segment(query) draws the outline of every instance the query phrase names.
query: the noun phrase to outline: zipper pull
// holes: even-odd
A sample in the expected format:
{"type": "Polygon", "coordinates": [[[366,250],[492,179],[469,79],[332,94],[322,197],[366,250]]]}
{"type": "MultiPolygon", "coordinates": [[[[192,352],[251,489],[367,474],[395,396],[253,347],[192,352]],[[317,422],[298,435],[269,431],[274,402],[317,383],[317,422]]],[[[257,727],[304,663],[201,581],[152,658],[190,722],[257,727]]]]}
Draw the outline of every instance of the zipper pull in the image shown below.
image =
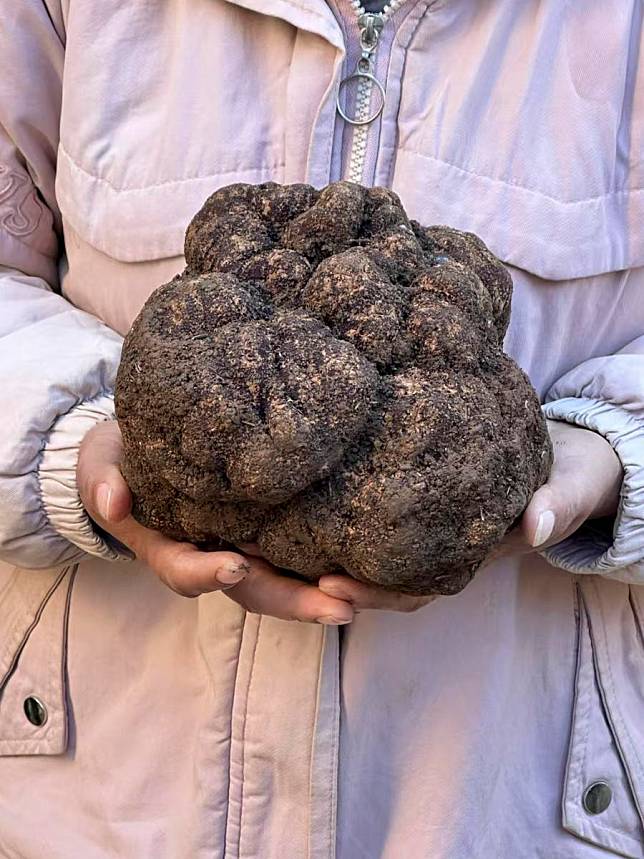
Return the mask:
{"type": "Polygon", "coordinates": [[[358,19],[358,25],[360,32],[360,45],[362,53],[353,72],[342,80],[339,85],[337,99],[337,110],[341,117],[350,124],[356,126],[362,126],[369,125],[377,119],[384,109],[385,97],[385,89],[383,85],[373,74],[374,56],[380,35],[386,22],[386,18],[382,14],[374,13],[363,13],[358,19]],[[358,87],[358,92],[356,100],[356,115],[352,118],[344,112],[341,103],[342,90],[352,81],[357,81],[358,87]],[[376,111],[370,115],[366,113],[374,84],[380,93],[380,103],[376,111]]]}
{"type": "Polygon", "coordinates": [[[375,49],[379,38],[385,24],[385,20],[382,14],[376,13],[363,13],[358,19],[358,25],[360,32],[360,44],[363,52],[362,57],[358,64],[359,67],[363,61],[371,62],[371,56],[375,49]]]}

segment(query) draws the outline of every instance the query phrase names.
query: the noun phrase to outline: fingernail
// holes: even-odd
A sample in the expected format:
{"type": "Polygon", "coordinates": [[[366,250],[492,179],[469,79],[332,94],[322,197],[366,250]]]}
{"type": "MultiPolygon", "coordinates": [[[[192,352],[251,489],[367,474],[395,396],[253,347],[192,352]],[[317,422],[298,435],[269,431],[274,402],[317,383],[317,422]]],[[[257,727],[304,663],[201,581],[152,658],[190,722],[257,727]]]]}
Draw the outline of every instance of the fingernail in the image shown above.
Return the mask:
{"type": "Polygon", "coordinates": [[[104,520],[109,520],[112,494],[112,488],[106,483],[102,483],[97,487],[96,494],[96,505],[99,513],[104,520]]]}
{"type": "Polygon", "coordinates": [[[551,510],[544,510],[539,516],[536,531],[532,543],[533,547],[537,547],[543,544],[549,539],[553,532],[555,524],[555,513],[551,510]]]}
{"type": "Polygon", "coordinates": [[[216,574],[216,578],[221,584],[230,585],[237,584],[242,581],[249,572],[249,568],[248,564],[242,562],[240,563],[232,563],[221,568],[216,574]]]}
{"type": "Polygon", "coordinates": [[[331,615],[319,617],[316,620],[318,623],[326,625],[343,625],[347,624],[351,622],[352,618],[341,618],[331,615]]]}

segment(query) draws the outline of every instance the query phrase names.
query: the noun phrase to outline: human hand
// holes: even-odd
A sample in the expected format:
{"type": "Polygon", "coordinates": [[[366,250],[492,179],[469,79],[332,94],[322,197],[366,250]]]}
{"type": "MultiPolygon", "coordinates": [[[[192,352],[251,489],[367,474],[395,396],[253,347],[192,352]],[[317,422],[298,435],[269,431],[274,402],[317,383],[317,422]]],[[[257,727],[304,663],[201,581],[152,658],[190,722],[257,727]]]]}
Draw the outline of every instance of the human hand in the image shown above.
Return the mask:
{"type": "Polygon", "coordinates": [[[353,608],[349,603],[326,594],[314,585],[283,576],[265,560],[235,552],[204,552],[189,543],[175,541],[138,523],[131,514],[132,496],[120,471],[122,451],[121,433],[116,421],[107,421],[94,426],[83,439],[77,467],[77,485],[85,508],[98,525],[134,552],[137,557],[146,563],[167,586],[182,596],[193,597],[209,592],[221,590],[247,610],[284,619],[333,624],[349,623],[353,617],[353,608]]]}
{"type": "MultiPolygon", "coordinates": [[[[547,421],[554,452],[553,466],[548,480],[535,494],[523,514],[519,527],[510,532],[488,558],[486,564],[502,556],[525,553],[556,544],[574,532],[588,519],[613,515],[617,509],[623,476],[622,464],[609,443],[600,434],[560,421],[547,421]]],[[[412,611],[438,597],[412,597],[383,591],[379,588],[358,582],[345,576],[329,575],[321,578],[319,584],[321,590],[330,595],[350,602],[356,609],[371,608],[412,611]]]]}
{"type": "Polygon", "coordinates": [[[378,586],[355,580],[347,575],[335,574],[329,574],[321,577],[318,582],[320,590],[330,596],[347,601],[356,612],[367,609],[409,613],[414,612],[438,598],[438,595],[416,596],[386,590],[378,586]]]}
{"type": "Polygon", "coordinates": [[[548,429],[553,444],[554,456],[552,470],[547,482],[535,493],[523,514],[519,527],[511,531],[492,554],[492,558],[546,548],[558,543],[576,531],[586,520],[615,515],[617,511],[623,477],[622,465],[611,445],[600,434],[565,422],[548,420],[548,429]]]}
{"type": "MultiPolygon", "coordinates": [[[[436,596],[415,596],[386,590],[378,586],[356,580],[345,574],[327,574],[320,577],[317,583],[319,590],[331,597],[347,602],[357,612],[368,609],[395,611],[409,613],[417,610],[437,598],[436,596]]],[[[259,548],[256,544],[244,544],[239,547],[245,554],[255,557],[262,557],[259,548]]]]}
{"type": "MultiPolygon", "coordinates": [[[[266,561],[256,555],[254,547],[244,547],[246,554],[227,552],[202,552],[190,544],[176,542],[137,523],[130,514],[131,496],[118,468],[121,455],[121,440],[117,422],[105,422],[92,429],[82,444],[78,472],[81,497],[91,516],[150,566],[169,587],[186,597],[221,589],[247,610],[283,618],[328,623],[348,623],[356,610],[373,609],[409,612],[417,610],[437,597],[418,597],[387,591],[344,575],[330,574],[321,577],[317,586],[284,576],[266,561]]],[[[616,511],[623,474],[620,462],[609,443],[596,433],[558,421],[547,421],[554,448],[554,463],[548,482],[535,493],[522,518],[520,526],[508,535],[491,557],[529,551],[555,544],[571,534],[587,519],[611,515],[616,511]]]]}

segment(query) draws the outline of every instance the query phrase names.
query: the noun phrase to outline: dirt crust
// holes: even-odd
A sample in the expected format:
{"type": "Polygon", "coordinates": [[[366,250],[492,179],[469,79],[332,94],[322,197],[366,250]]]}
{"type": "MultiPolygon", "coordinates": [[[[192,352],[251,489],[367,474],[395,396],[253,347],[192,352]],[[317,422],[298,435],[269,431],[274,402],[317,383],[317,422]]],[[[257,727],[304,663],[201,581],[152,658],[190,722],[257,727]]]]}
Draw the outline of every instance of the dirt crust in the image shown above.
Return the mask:
{"type": "Polygon", "coordinates": [[[280,567],[313,579],[327,571],[344,570],[356,578],[408,593],[456,593],[464,587],[492,548],[513,524],[550,470],[551,448],[537,397],[525,375],[501,349],[509,317],[512,286],[510,275],[477,236],[443,226],[424,227],[409,219],[395,193],[342,182],[319,191],[307,185],[230,185],[215,192],[191,222],[185,240],[186,271],[153,293],[126,337],[116,390],[116,409],[124,440],[123,472],[135,498],[134,515],[141,522],[177,539],[203,544],[257,542],[266,557],[280,567]]]}

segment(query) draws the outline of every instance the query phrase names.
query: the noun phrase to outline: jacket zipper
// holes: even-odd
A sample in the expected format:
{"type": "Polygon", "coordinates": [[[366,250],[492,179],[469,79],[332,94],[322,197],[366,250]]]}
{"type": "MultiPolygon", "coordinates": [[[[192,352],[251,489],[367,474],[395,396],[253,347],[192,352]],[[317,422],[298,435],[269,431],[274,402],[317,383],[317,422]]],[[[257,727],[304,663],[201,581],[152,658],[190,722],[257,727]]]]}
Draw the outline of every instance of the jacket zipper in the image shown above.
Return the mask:
{"type": "Polygon", "coordinates": [[[362,5],[361,0],[351,0],[351,6],[357,19],[361,52],[361,56],[353,72],[340,82],[337,101],[337,110],[341,117],[348,123],[354,126],[348,169],[348,181],[362,183],[366,155],[369,126],[379,118],[384,108],[386,92],[384,86],[374,74],[375,58],[380,35],[389,18],[397,11],[405,0],[391,0],[385,7],[382,13],[367,13],[362,5]],[[352,81],[357,81],[357,90],[354,115],[350,115],[344,111],[341,102],[343,90],[352,81]],[[379,102],[375,109],[370,108],[375,88],[379,102]]]}

